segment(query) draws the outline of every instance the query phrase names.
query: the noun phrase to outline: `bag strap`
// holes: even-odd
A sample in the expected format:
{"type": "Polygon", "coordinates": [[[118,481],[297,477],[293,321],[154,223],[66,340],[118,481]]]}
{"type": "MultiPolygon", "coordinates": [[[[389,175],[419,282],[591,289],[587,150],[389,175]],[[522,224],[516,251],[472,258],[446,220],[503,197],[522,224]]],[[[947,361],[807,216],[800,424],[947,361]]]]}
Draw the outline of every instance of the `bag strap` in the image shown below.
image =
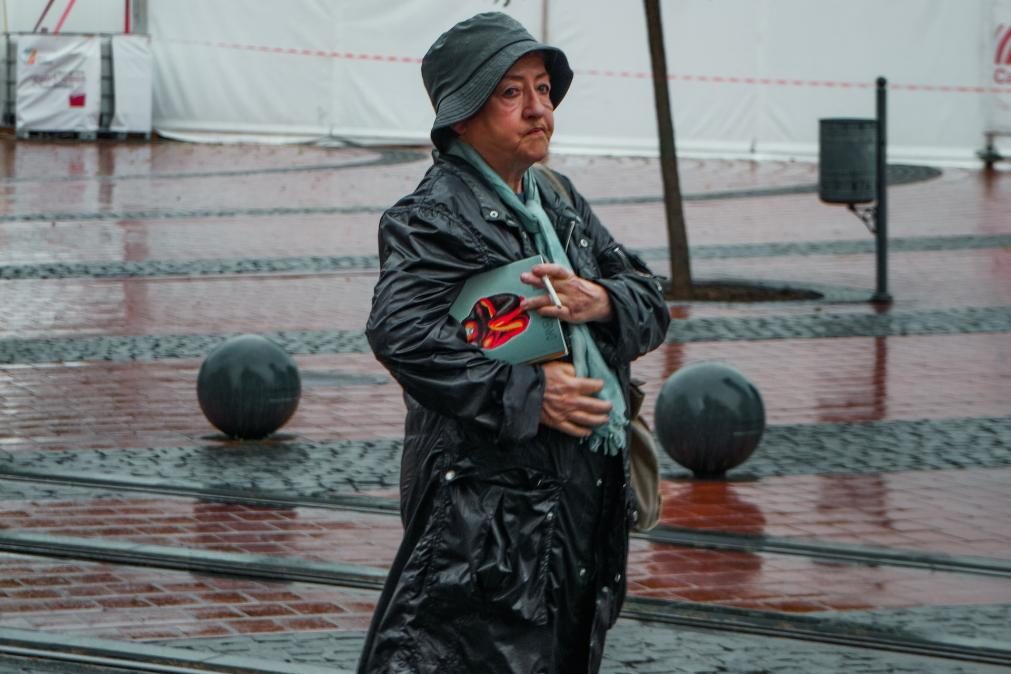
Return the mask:
{"type": "Polygon", "coordinates": [[[539,175],[540,175],[549,183],[556,193],[563,197],[567,205],[574,208],[572,196],[568,189],[555,172],[542,164],[534,164],[533,167],[539,175]]]}

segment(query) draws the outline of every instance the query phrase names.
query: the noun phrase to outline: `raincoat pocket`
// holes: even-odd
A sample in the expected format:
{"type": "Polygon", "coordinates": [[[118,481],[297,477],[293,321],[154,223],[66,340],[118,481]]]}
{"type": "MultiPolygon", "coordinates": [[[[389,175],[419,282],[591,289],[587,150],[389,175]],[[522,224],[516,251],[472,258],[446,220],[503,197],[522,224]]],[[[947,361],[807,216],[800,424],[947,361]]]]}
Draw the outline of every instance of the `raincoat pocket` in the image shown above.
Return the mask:
{"type": "Polygon", "coordinates": [[[427,577],[430,598],[460,611],[469,608],[512,616],[538,624],[547,623],[546,591],[552,538],[554,534],[561,485],[555,480],[526,468],[513,468],[491,475],[462,475],[444,483],[444,520],[427,577]]]}

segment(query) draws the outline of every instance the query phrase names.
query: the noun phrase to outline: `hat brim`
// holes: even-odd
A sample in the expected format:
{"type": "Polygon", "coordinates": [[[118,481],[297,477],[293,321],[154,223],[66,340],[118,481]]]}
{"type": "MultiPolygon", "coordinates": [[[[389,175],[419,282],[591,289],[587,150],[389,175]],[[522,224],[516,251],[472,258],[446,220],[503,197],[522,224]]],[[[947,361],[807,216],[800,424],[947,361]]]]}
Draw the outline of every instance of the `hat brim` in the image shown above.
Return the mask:
{"type": "Polygon", "coordinates": [[[553,105],[557,107],[567,92],[574,75],[562,50],[531,40],[524,40],[505,47],[487,60],[455,91],[444,97],[440,102],[431,132],[431,138],[436,147],[444,150],[444,142],[454,134],[450,127],[473,116],[481,109],[498,84],[515,62],[531,52],[545,52],[545,65],[551,80],[551,90],[550,97],[553,105]]]}

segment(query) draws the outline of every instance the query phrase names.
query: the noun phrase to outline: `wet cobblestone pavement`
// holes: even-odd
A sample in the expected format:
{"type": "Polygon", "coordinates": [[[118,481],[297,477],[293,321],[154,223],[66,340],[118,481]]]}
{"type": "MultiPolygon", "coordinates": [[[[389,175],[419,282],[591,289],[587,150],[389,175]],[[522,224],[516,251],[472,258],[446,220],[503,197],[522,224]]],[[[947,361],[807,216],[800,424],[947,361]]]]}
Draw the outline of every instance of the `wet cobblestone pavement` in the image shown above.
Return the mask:
{"type": "MultiPolygon", "coordinates": [[[[108,674],[151,664],[274,674],[352,672],[380,582],[401,534],[395,502],[404,409],[399,388],[370,355],[362,334],[376,273],[375,226],[380,210],[413,187],[429,162],[425,148],[199,146],[167,142],[19,142],[0,140],[0,674],[108,674]],[[229,336],[249,332],[271,337],[296,358],[304,386],[298,412],[279,433],[262,442],[229,442],[206,422],[195,399],[196,372],[208,350],[229,336]]],[[[890,166],[890,308],[867,303],[875,285],[873,240],[856,217],[816,200],[817,166],[802,163],[684,160],[681,169],[695,280],[734,280],[815,290],[820,300],[754,303],[674,302],[668,344],[634,364],[634,373],[647,382],[646,418],[667,374],[701,359],[730,362],[755,382],[765,401],[768,426],[755,456],[721,480],[701,480],[662,455],[665,503],[661,527],[632,541],[627,611],[607,639],[606,674],[837,672],[991,672],[1011,669],[1011,216],[1011,172],[890,166]]],[[[550,163],[573,178],[611,230],[664,274],[667,266],[659,171],[653,159],[557,156],[550,163]]]]}

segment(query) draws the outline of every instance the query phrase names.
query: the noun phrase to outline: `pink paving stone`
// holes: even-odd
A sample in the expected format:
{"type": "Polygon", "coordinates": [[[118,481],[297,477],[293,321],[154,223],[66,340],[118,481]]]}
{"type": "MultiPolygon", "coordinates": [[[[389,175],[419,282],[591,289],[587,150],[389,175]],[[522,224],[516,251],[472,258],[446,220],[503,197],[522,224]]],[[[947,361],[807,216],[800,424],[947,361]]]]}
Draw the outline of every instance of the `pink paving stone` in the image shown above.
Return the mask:
{"type": "MultiPolygon", "coordinates": [[[[64,279],[4,281],[9,302],[0,307],[0,337],[31,337],[42,336],[256,332],[279,330],[363,330],[371,305],[372,290],[377,277],[373,271],[314,275],[220,276],[194,278],[64,279]]],[[[937,309],[966,306],[1004,306],[1011,298],[1011,249],[965,250],[893,253],[888,286],[898,301],[893,311],[937,309]]],[[[730,277],[743,280],[784,282],[800,287],[823,284],[866,290],[868,298],[875,285],[874,255],[837,255],[833,256],[703,259],[692,265],[696,278],[730,277]]],[[[748,304],[739,309],[743,316],[757,310],[766,313],[798,311],[797,306],[782,309],[779,303],[761,303],[760,310],[748,304]]],[[[687,314],[706,316],[712,303],[696,303],[687,314]]],[[[872,307],[860,304],[842,308],[842,313],[872,313],[872,307]]],[[[668,273],[666,260],[651,262],[657,273],[668,273]]]]}
{"type": "MultiPolygon", "coordinates": [[[[180,188],[187,194],[186,208],[245,208],[266,202],[328,207],[361,204],[380,207],[390,204],[416,184],[429,163],[426,158],[408,164],[340,171],[275,173],[241,178],[159,179],[158,174],[225,171],[245,165],[249,148],[205,147],[183,157],[172,143],[156,143],[142,151],[119,148],[81,148],[79,156],[48,144],[24,149],[9,141],[0,146],[0,160],[12,177],[81,176],[55,199],[44,183],[21,182],[10,185],[8,199],[19,207],[17,212],[157,210],[177,210],[180,188]],[[116,182],[94,180],[96,170],[103,175],[150,173],[151,178],[116,182]],[[162,156],[175,153],[174,170],[162,169],[162,156]]],[[[44,239],[33,223],[2,223],[11,245],[3,250],[12,263],[55,259],[165,259],[216,256],[229,257],[304,254],[341,254],[347,246],[372,245],[376,213],[357,215],[215,219],[211,221],[158,220],[59,224],[44,239]],[[346,232],[325,225],[350,219],[357,220],[346,232]],[[236,224],[244,221],[244,236],[234,236],[236,224]]],[[[861,224],[843,208],[823,206],[814,194],[685,203],[690,241],[701,244],[868,237],[861,224]]],[[[909,236],[1006,231],[1007,177],[998,173],[986,181],[977,171],[947,169],[940,179],[890,189],[892,235],[909,236]]],[[[682,189],[687,193],[763,188],[816,183],[815,163],[681,160],[682,189]]],[[[656,159],[554,156],[549,163],[571,176],[589,199],[622,196],[655,196],[660,194],[660,174],[656,159]]],[[[636,206],[601,206],[597,208],[607,225],[629,243],[656,245],[665,241],[661,203],[636,206]]],[[[315,148],[313,156],[298,155],[291,149],[279,149],[252,162],[254,170],[337,164],[377,156],[369,150],[315,148]]]]}
{"type": "Polygon", "coordinates": [[[894,547],[957,555],[972,555],[1011,560],[1011,547],[1007,535],[1011,511],[1011,469],[962,470],[880,474],[771,477],[754,482],[696,481],[692,480],[664,481],[662,523],[673,526],[782,537],[802,537],[844,543],[894,547]]]}
{"type": "MultiPolygon", "coordinates": [[[[655,388],[674,367],[703,358],[729,359],[756,380],[766,399],[770,424],[1007,415],[1009,353],[1006,335],[967,335],[671,345],[635,364],[636,372],[655,388]]],[[[388,204],[413,187],[428,160],[381,168],[183,179],[97,180],[91,176],[307,166],[369,159],[371,150],[213,148],[176,144],[19,144],[2,141],[0,162],[11,176],[80,176],[55,198],[45,183],[19,182],[5,192],[0,218],[9,212],[156,210],[270,207],[286,202],[308,207],[388,204]],[[186,187],[185,207],[175,200],[186,187]]],[[[1007,516],[1006,471],[947,471],[871,478],[773,478],[706,495],[677,483],[665,486],[679,525],[1007,557],[1006,534],[998,529],[1007,516]]],[[[186,279],[82,280],[4,282],[12,301],[0,308],[1,336],[173,333],[233,329],[361,329],[374,273],[186,279]]],[[[231,597],[241,607],[280,605],[344,629],[361,629],[368,620],[373,594],[219,579],[97,565],[50,565],[0,555],[0,626],[17,616],[17,625],[142,638],[167,638],[202,629],[206,635],[234,634],[227,621],[243,616],[225,603],[213,615],[209,598],[231,597]],[[115,606],[136,593],[155,607],[115,606]],[[100,602],[113,604],[93,622],[100,602]]],[[[192,391],[198,360],[144,364],[64,364],[0,367],[0,410],[14,425],[1,431],[0,449],[156,447],[213,443],[192,391]]],[[[633,592],[790,611],[1008,601],[1005,587],[980,578],[908,570],[817,565],[799,558],[675,549],[634,541],[630,573],[633,592]]],[[[0,264],[81,261],[374,254],[375,213],[327,216],[34,223],[0,221],[0,264]]],[[[140,500],[113,514],[97,505],[73,530],[76,535],[114,535],[147,541],[328,559],[335,555],[388,560],[400,535],[396,523],[372,529],[374,548],[334,544],[362,535],[342,521],[317,521],[306,511],[283,532],[276,522],[242,519],[252,527],[230,539],[219,510],[155,513],[140,500]]],[[[869,239],[857,219],[808,195],[685,203],[692,245],[869,239]]],[[[938,180],[890,189],[892,236],[977,235],[1011,233],[1009,174],[949,170],[938,180]]],[[[892,254],[892,287],[899,311],[1007,304],[1011,273],[1007,248],[892,254]]],[[[300,410],[284,432],[303,439],[390,437],[400,433],[404,412],[397,385],[306,389],[300,410]]],[[[694,260],[697,274],[873,287],[872,255],[694,260]]],[[[815,183],[814,164],[693,161],[682,161],[683,188],[693,192],[815,183]]],[[[555,157],[551,164],[572,175],[589,198],[660,194],[656,160],[555,157]]],[[[598,206],[597,211],[619,239],[633,246],[664,246],[661,204],[598,206]]],[[[799,307],[694,304],[674,310],[691,317],[776,315],[810,311],[799,307]]],[[[369,355],[299,357],[299,366],[365,373],[382,372],[369,355]]],[[[81,501],[48,504],[32,524],[37,530],[69,525],[81,501]]],[[[830,310],[869,314],[865,304],[830,310]]],[[[21,522],[41,504],[16,510],[21,522]]]]}
{"type": "MultiPolygon", "coordinates": [[[[96,501],[103,508],[113,507],[125,519],[129,519],[131,506],[139,511],[133,518],[134,531],[111,535],[102,526],[86,524],[89,501],[76,500],[79,509],[70,513],[59,507],[60,501],[32,501],[28,516],[17,515],[25,508],[12,508],[13,502],[0,502],[0,528],[83,537],[97,537],[143,543],[197,548],[222,552],[268,554],[387,568],[403,533],[397,517],[335,510],[303,508],[283,511],[285,517],[294,516],[304,525],[300,531],[280,531],[267,520],[247,522],[255,530],[220,535],[209,538],[202,534],[201,509],[205,504],[185,498],[165,499],[123,498],[96,501]],[[144,530],[162,519],[178,522],[177,531],[163,534],[152,534],[144,530]]],[[[217,590],[247,587],[244,580],[217,577],[206,582],[217,590]]],[[[230,507],[237,516],[269,512],[270,508],[235,504],[230,507]]],[[[226,592],[220,600],[217,595],[203,595],[207,601],[235,602],[239,599],[226,592]]],[[[132,587],[130,594],[159,591],[155,585],[132,587]]],[[[221,504],[214,504],[219,514],[221,504]]],[[[260,601],[269,601],[261,594],[260,601]]]]}
{"type": "Polygon", "coordinates": [[[300,632],[315,631],[332,631],[336,626],[334,623],[328,620],[316,618],[286,618],[276,621],[288,631],[296,631],[300,632]]]}
{"type": "MultiPolygon", "coordinates": [[[[799,599],[806,610],[910,606],[945,603],[981,603],[989,591],[995,601],[1011,600],[1011,587],[1001,580],[887,567],[868,567],[821,563],[799,557],[701,550],[635,540],[628,573],[634,595],[693,601],[712,601],[754,608],[773,600],[787,606],[799,599]],[[825,566],[833,568],[833,583],[826,586],[825,566]]],[[[845,478],[775,478],[752,484],[709,482],[666,483],[665,524],[713,529],[712,514],[720,515],[719,530],[786,535],[806,534],[802,525],[818,524],[819,506],[832,506],[834,541],[897,543],[887,537],[889,516],[876,513],[887,504],[884,499],[874,498],[870,488],[845,478]],[[839,526],[839,522],[878,523],[879,530],[858,536],[839,526]],[[779,514],[776,509],[788,493],[792,497],[787,512],[779,514]],[[845,489],[848,482],[857,488],[852,494],[845,489]]],[[[392,516],[301,508],[294,512],[309,523],[330,521],[353,522],[358,528],[329,528],[313,535],[270,532],[268,521],[262,521],[264,546],[252,551],[303,559],[388,567],[401,535],[399,520],[392,516]]],[[[250,618],[335,611],[332,606],[250,597],[244,578],[208,578],[212,591],[194,593],[201,603],[232,607],[250,618]]],[[[918,520],[927,527],[939,513],[928,506],[929,496],[944,495],[965,506],[973,498],[952,485],[931,492],[915,473],[910,485],[902,485],[902,475],[895,476],[887,502],[896,512],[895,519],[918,520]]],[[[125,499],[111,505],[124,514],[132,502],[140,504],[144,519],[150,519],[151,503],[159,503],[166,516],[181,521],[181,513],[195,505],[187,499],[125,499]]],[[[141,539],[156,544],[234,552],[252,552],[243,542],[199,545],[185,534],[141,539]]],[[[945,544],[967,553],[965,542],[935,528],[918,540],[922,549],[942,552],[945,544]]],[[[115,596],[157,593],[158,583],[135,583],[130,592],[116,585],[115,596]]],[[[1000,527],[1004,516],[981,509],[980,529],[1000,527]]],[[[229,623],[231,629],[273,631],[279,628],[268,620],[239,626],[229,623]]],[[[40,577],[53,584],[73,585],[75,579],[50,573],[40,577]]],[[[966,474],[963,485],[985,485],[988,480],[966,474]]],[[[367,613],[368,605],[340,604],[353,613],[367,613]]],[[[234,505],[235,513],[260,512],[266,508],[234,505]]],[[[986,536],[975,548],[980,555],[991,552],[986,536]]],[[[982,471],[995,486],[1007,477],[982,471]]],[[[35,501],[30,510],[45,511],[45,501],[35,501]]],[[[31,518],[11,524],[30,528],[31,518]]],[[[90,530],[81,527],[77,535],[87,537],[90,530]]],[[[981,507],[993,498],[992,494],[980,500],[981,507]]]]}
{"type": "Polygon", "coordinates": [[[653,419],[651,407],[667,374],[691,362],[716,359],[738,367],[758,387],[765,403],[768,424],[830,423],[1007,415],[1007,402],[1011,397],[1011,342],[1005,334],[982,334],[942,335],[879,338],[791,339],[743,342],[668,344],[638,360],[632,368],[646,383],[647,402],[642,413],[649,420],[653,419]]]}
{"type": "MultiPolygon", "coordinates": [[[[32,601],[10,599],[0,593],[0,626],[122,639],[156,640],[189,636],[221,636],[241,633],[315,631],[325,622],[332,631],[363,629],[371,615],[375,592],[303,584],[231,579],[243,591],[230,593],[234,604],[219,604],[226,593],[197,591],[192,594],[198,601],[183,605],[172,602],[161,605],[150,595],[145,595],[142,605],[123,588],[98,586],[94,601],[81,601],[70,598],[68,586],[55,585],[50,589],[59,596],[32,601]],[[282,593],[286,603],[258,602],[254,596],[282,593]],[[311,604],[318,609],[309,617],[299,607],[311,604]],[[250,617],[259,609],[278,618],[250,617]]],[[[82,564],[80,568],[91,570],[90,577],[99,577],[102,570],[114,570],[116,576],[131,578],[133,586],[176,587],[187,584],[186,579],[203,577],[180,572],[99,564],[82,564]]],[[[19,574],[36,574],[41,578],[55,578],[49,572],[52,563],[43,559],[0,554],[0,575],[9,576],[12,569],[20,569],[19,574]]],[[[175,596],[172,590],[165,589],[165,596],[175,596]]],[[[204,584],[189,584],[193,590],[204,584]]],[[[89,577],[82,573],[76,579],[89,577]]]]}
{"type": "MultiPolygon", "coordinates": [[[[172,447],[210,444],[230,446],[204,417],[196,400],[195,383],[200,360],[118,363],[80,363],[69,367],[65,365],[14,366],[0,367],[0,413],[7,413],[11,421],[0,430],[0,449],[111,449],[129,447],[172,447]]],[[[392,383],[385,385],[355,385],[333,388],[305,385],[297,413],[281,431],[303,439],[356,439],[390,436],[391,428],[402,429],[404,407],[399,387],[392,383]],[[363,409],[388,411],[363,414],[363,409]]],[[[300,371],[342,374],[384,374],[371,354],[296,356],[300,371]]]]}
{"type": "Polygon", "coordinates": [[[272,620],[260,619],[254,620],[236,620],[228,622],[228,627],[241,634],[252,634],[282,632],[286,630],[280,624],[272,620]]]}
{"type": "Polygon", "coordinates": [[[332,256],[364,255],[375,256],[379,213],[357,213],[353,214],[311,214],[253,218],[242,217],[130,220],[72,221],[56,222],[41,233],[37,222],[0,222],[0,229],[9,245],[0,251],[0,264],[41,264],[78,261],[99,262],[163,260],[168,261],[247,258],[280,258],[327,255],[332,256]],[[292,231],[297,231],[299,236],[290,236],[292,231]]]}
{"type": "MultiPolygon", "coordinates": [[[[1004,334],[979,334],[852,338],[668,344],[637,361],[632,370],[646,382],[647,400],[643,416],[651,421],[651,405],[667,374],[687,363],[708,359],[726,361],[741,369],[762,392],[769,424],[850,422],[1006,415],[1011,388],[1007,367],[1011,360],[1011,344],[1004,334]]],[[[0,432],[0,448],[8,450],[62,448],[174,447],[205,444],[217,434],[199,410],[194,389],[199,360],[168,361],[0,367],[0,386],[18,393],[0,398],[0,408],[11,420],[0,432]],[[67,397],[74,399],[74,406],[64,404],[67,397]],[[95,420],[82,425],[81,416],[95,420]]],[[[387,384],[305,388],[297,413],[281,431],[297,438],[316,440],[388,437],[401,433],[404,409],[400,387],[391,381],[387,384]]],[[[302,370],[386,375],[370,353],[295,357],[302,370]]]]}
{"type": "Polygon", "coordinates": [[[631,545],[629,576],[630,594],[672,600],[710,602],[740,607],[790,611],[839,610],[864,610],[924,605],[1003,603],[1011,599],[1011,586],[1002,580],[953,574],[944,574],[892,567],[866,567],[826,564],[804,558],[736,552],[688,550],[675,560],[665,560],[668,547],[636,539],[631,545]],[[684,557],[694,558],[695,564],[685,564],[684,557]],[[725,567],[728,560],[733,560],[733,566],[725,567]]]}

